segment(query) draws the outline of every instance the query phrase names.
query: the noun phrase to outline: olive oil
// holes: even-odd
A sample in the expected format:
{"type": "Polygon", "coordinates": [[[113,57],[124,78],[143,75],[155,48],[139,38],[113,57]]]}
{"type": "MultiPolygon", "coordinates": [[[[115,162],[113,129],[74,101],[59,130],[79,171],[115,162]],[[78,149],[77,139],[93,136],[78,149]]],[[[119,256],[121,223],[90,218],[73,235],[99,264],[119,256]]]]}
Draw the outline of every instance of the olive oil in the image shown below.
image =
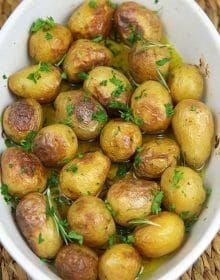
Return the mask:
{"type": "Polygon", "coordinates": [[[146,279],[144,278],[148,276],[149,276],[154,272],[164,263],[172,256],[168,255],[166,256],[154,259],[145,259],[143,262],[144,269],[143,273],[140,278],[140,280],[146,279]]]}

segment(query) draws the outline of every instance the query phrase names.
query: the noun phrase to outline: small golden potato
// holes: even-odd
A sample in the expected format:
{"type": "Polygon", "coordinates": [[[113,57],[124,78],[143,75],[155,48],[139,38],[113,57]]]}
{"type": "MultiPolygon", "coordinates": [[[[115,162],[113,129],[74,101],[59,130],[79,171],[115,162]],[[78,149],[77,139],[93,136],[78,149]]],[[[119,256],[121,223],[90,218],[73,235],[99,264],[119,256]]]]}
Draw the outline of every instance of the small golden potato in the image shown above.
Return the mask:
{"type": "Polygon", "coordinates": [[[54,107],[52,103],[48,104],[44,104],[42,105],[43,113],[43,125],[44,127],[50,125],[57,123],[56,118],[56,113],[54,107]]]}
{"type": "Polygon", "coordinates": [[[172,120],[172,125],[175,136],[179,144],[184,158],[187,164],[193,168],[197,169],[202,167],[205,163],[209,157],[212,149],[213,140],[214,136],[214,123],[212,114],[209,108],[203,103],[199,101],[191,99],[186,99],[179,102],[175,108],[175,112],[174,116],[172,120]]]}
{"type": "Polygon", "coordinates": [[[40,130],[43,124],[43,113],[42,108],[39,103],[35,100],[31,98],[21,99],[13,103],[6,108],[3,114],[3,129],[7,136],[17,143],[20,143],[21,140],[25,140],[31,131],[35,131],[36,132],[40,130]]]}
{"type": "Polygon", "coordinates": [[[131,103],[131,107],[133,111],[134,116],[143,120],[143,125],[140,126],[143,131],[150,134],[154,134],[165,131],[168,127],[170,123],[172,114],[173,113],[172,108],[172,101],[169,92],[159,82],[153,81],[146,81],[138,87],[132,96],[131,103]]]}
{"type": "Polygon", "coordinates": [[[114,218],[116,222],[122,226],[129,226],[129,221],[135,219],[143,219],[151,213],[151,209],[152,203],[154,196],[154,191],[159,190],[159,186],[156,182],[148,181],[138,179],[122,179],[111,186],[109,190],[107,195],[107,199],[112,208],[116,214],[114,218]]]}
{"type": "Polygon", "coordinates": [[[75,201],[70,208],[68,212],[67,220],[70,226],[71,230],[75,231],[82,235],[83,235],[85,244],[91,247],[97,247],[102,246],[107,243],[109,237],[114,234],[116,230],[114,221],[109,211],[106,207],[105,203],[99,198],[92,196],[84,196],[75,201]]]}
{"type": "Polygon", "coordinates": [[[107,280],[105,279],[112,280],[135,280],[141,268],[141,258],[137,251],[131,246],[127,244],[118,244],[113,246],[104,253],[101,257],[99,263],[99,272],[98,272],[100,280],[107,280]]]}
{"type": "Polygon", "coordinates": [[[65,162],[72,159],[75,155],[77,151],[78,147],[78,143],[77,138],[73,130],[69,127],[63,124],[54,124],[41,129],[33,141],[33,152],[41,161],[45,166],[51,167],[55,167],[64,166],[65,162]]]}
{"type": "Polygon", "coordinates": [[[36,192],[25,195],[22,199],[17,206],[16,211],[16,221],[21,232],[27,241],[29,245],[36,255],[42,258],[50,259],[55,257],[63,242],[57,230],[54,222],[52,217],[46,215],[46,210],[47,206],[46,199],[44,195],[36,192]]]}
{"type": "Polygon", "coordinates": [[[46,64],[40,64],[27,67],[17,72],[9,77],[8,82],[9,89],[16,95],[22,97],[28,98],[32,98],[42,103],[48,103],[54,100],[58,94],[61,82],[61,76],[60,71],[56,67],[46,64]]]}
{"type": "Polygon", "coordinates": [[[168,83],[174,103],[177,103],[185,99],[195,99],[199,100],[201,97],[203,92],[204,86],[204,80],[202,75],[198,67],[194,65],[186,64],[182,64],[177,66],[170,71],[168,83]]]}
{"type": "Polygon", "coordinates": [[[96,151],[98,152],[88,153],[84,154],[83,157],[76,158],[63,167],[60,174],[60,186],[63,193],[68,197],[72,199],[76,199],[81,196],[86,195],[97,195],[103,186],[108,174],[110,167],[110,161],[108,157],[101,153],[102,152],[96,151]]]}
{"type": "Polygon", "coordinates": [[[144,178],[160,178],[163,172],[170,166],[176,166],[177,162],[180,157],[180,149],[178,145],[174,140],[167,138],[156,138],[146,143],[142,147],[142,149],[138,155],[140,159],[140,164],[134,166],[135,170],[135,174],[139,177],[144,178]]]}
{"type": "Polygon", "coordinates": [[[185,231],[184,224],[181,218],[177,215],[173,213],[169,212],[161,212],[161,214],[148,217],[150,221],[158,225],[158,226],[154,225],[150,225],[142,226],[137,228],[134,234],[135,240],[135,246],[137,249],[144,257],[155,258],[161,257],[174,251],[180,247],[184,240],[184,235],[185,231]]]}
{"type": "Polygon", "coordinates": [[[90,152],[101,151],[102,151],[100,145],[99,141],[97,140],[95,141],[79,141],[78,144],[79,144],[78,149],[78,154],[82,154],[90,152]]]}
{"type": "Polygon", "coordinates": [[[38,158],[34,154],[26,152],[20,148],[12,147],[5,150],[2,155],[1,159],[2,177],[2,183],[7,185],[9,194],[21,197],[28,193],[36,191],[42,192],[45,190],[47,181],[47,175],[46,171],[38,158]]]}
{"type": "Polygon", "coordinates": [[[109,49],[102,45],[85,39],[81,39],[74,42],[68,52],[63,64],[63,68],[68,77],[68,80],[71,82],[77,83],[82,81],[81,73],[88,72],[97,66],[107,65],[106,66],[111,65],[112,61],[112,54],[109,49]]]}
{"type": "Polygon", "coordinates": [[[59,276],[64,280],[96,280],[98,272],[98,256],[92,250],[85,246],[81,246],[77,244],[70,244],[61,248],[56,258],[55,263],[55,267],[59,276]]]}

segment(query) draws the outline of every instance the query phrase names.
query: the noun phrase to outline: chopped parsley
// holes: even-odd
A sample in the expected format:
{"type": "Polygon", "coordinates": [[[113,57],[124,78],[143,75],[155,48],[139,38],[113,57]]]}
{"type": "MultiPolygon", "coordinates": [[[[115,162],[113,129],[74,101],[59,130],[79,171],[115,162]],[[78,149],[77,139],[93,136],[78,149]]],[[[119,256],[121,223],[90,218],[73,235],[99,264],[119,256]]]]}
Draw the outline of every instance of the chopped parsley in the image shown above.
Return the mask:
{"type": "Polygon", "coordinates": [[[75,241],[79,241],[77,242],[81,245],[83,245],[84,237],[82,235],[75,231],[70,231],[68,234],[68,238],[75,241]]]}
{"type": "Polygon", "coordinates": [[[137,155],[134,160],[134,167],[137,168],[139,167],[142,161],[141,162],[141,157],[138,155],[137,155]]]}
{"type": "Polygon", "coordinates": [[[95,113],[94,112],[92,116],[92,120],[98,121],[99,123],[103,123],[107,122],[108,118],[108,117],[105,111],[103,110],[99,110],[99,111],[95,113]]]}
{"type": "Polygon", "coordinates": [[[166,116],[169,117],[173,116],[175,113],[175,111],[172,104],[170,103],[166,103],[168,104],[164,104],[164,105],[166,112],[166,116]]]}
{"type": "Polygon", "coordinates": [[[76,173],[78,169],[78,167],[76,163],[72,165],[67,168],[66,169],[67,172],[71,172],[76,173]]]}
{"type": "Polygon", "coordinates": [[[33,141],[37,134],[37,132],[36,131],[32,131],[28,133],[26,140],[21,140],[20,143],[21,147],[25,150],[27,151],[31,150],[32,144],[33,141]]]}
{"type": "Polygon", "coordinates": [[[117,214],[115,210],[114,210],[106,198],[105,203],[106,208],[109,210],[109,211],[114,218],[117,214]]]}
{"type": "Polygon", "coordinates": [[[50,173],[50,175],[47,181],[47,187],[49,188],[53,188],[58,187],[59,183],[59,179],[58,178],[59,176],[57,171],[56,170],[52,170],[50,173]]]}
{"type": "Polygon", "coordinates": [[[53,37],[51,33],[47,32],[45,35],[45,39],[48,40],[54,39],[53,38],[53,37]]]}
{"type": "Polygon", "coordinates": [[[206,196],[205,201],[204,201],[202,206],[203,210],[205,208],[207,208],[207,204],[212,192],[212,189],[210,188],[205,188],[206,196]]]}
{"type": "Polygon", "coordinates": [[[110,236],[109,236],[108,240],[108,244],[110,247],[116,244],[116,235],[114,234],[110,236]]]}
{"type": "Polygon", "coordinates": [[[179,188],[181,187],[177,184],[183,179],[184,175],[184,173],[175,169],[174,172],[172,179],[171,186],[171,188],[179,188]]]}
{"type": "Polygon", "coordinates": [[[3,79],[7,79],[7,77],[4,73],[2,76],[3,79]]]}
{"type": "Polygon", "coordinates": [[[110,7],[114,9],[116,9],[118,5],[119,4],[114,3],[110,0],[107,1],[107,2],[110,7]]]}
{"type": "Polygon", "coordinates": [[[116,89],[113,91],[111,95],[113,96],[111,97],[118,97],[127,90],[127,88],[124,84],[123,81],[119,80],[113,72],[113,76],[110,80],[111,83],[115,85],[116,89]]]}
{"type": "Polygon", "coordinates": [[[184,223],[185,225],[185,232],[188,233],[190,232],[193,226],[198,219],[198,216],[195,214],[193,214],[191,218],[186,220],[184,223]]]}
{"type": "Polygon", "coordinates": [[[167,63],[170,62],[171,58],[163,58],[163,59],[156,61],[156,65],[159,66],[163,66],[167,63]]]}
{"type": "Polygon", "coordinates": [[[191,111],[196,112],[197,107],[194,105],[191,106],[191,111]]]}
{"type": "Polygon", "coordinates": [[[32,33],[34,33],[40,30],[41,29],[45,32],[49,30],[56,25],[55,24],[55,23],[53,18],[51,17],[47,17],[47,19],[38,18],[35,22],[34,21],[30,29],[31,34],[32,33]]]}
{"type": "Polygon", "coordinates": [[[106,80],[104,80],[100,82],[100,85],[103,86],[107,86],[108,81],[106,80]]]}
{"type": "Polygon", "coordinates": [[[38,237],[38,244],[40,244],[44,242],[44,240],[41,232],[38,237]]]}
{"type": "Polygon", "coordinates": [[[143,148],[141,147],[137,147],[136,150],[137,153],[139,153],[143,151],[143,148]]]}
{"type": "Polygon", "coordinates": [[[13,147],[17,146],[16,143],[11,140],[12,139],[7,138],[4,140],[6,147],[10,148],[8,147],[13,147]]]}
{"type": "Polygon", "coordinates": [[[67,80],[68,78],[66,72],[63,71],[61,74],[61,78],[64,80],[67,80]]]}
{"type": "Polygon", "coordinates": [[[139,32],[137,27],[131,24],[129,24],[129,28],[131,32],[131,33],[127,39],[128,42],[132,45],[136,42],[141,40],[142,38],[142,36],[140,32],[139,32]]]}
{"type": "Polygon", "coordinates": [[[117,177],[121,178],[125,176],[129,170],[130,168],[130,164],[128,163],[123,163],[123,162],[119,164],[116,174],[117,177]]]}
{"type": "Polygon", "coordinates": [[[169,211],[171,212],[175,212],[176,210],[176,206],[173,202],[173,204],[169,205],[169,211]]]}
{"type": "Polygon", "coordinates": [[[144,89],[140,94],[134,97],[135,100],[138,100],[142,98],[142,97],[146,97],[147,95],[147,94],[144,89]]]}
{"type": "Polygon", "coordinates": [[[78,153],[77,156],[79,158],[83,158],[84,157],[84,153],[78,153]]]}
{"type": "Polygon", "coordinates": [[[41,73],[39,72],[50,72],[51,70],[51,65],[47,63],[43,62],[40,62],[38,65],[38,69],[34,72],[30,73],[27,77],[27,79],[31,80],[32,81],[36,84],[39,79],[41,78],[41,73]]]}
{"type": "Polygon", "coordinates": [[[162,191],[155,191],[153,192],[154,198],[152,202],[151,208],[152,214],[158,215],[161,211],[162,210],[161,208],[161,204],[163,200],[164,196],[164,192],[162,191]]]}
{"type": "Polygon", "coordinates": [[[13,168],[14,165],[11,163],[8,164],[9,168],[13,168]]]}
{"type": "Polygon", "coordinates": [[[92,9],[97,8],[97,1],[95,0],[90,0],[88,4],[90,8],[94,8],[92,9]]]}
{"type": "Polygon", "coordinates": [[[89,75],[87,73],[83,72],[79,72],[78,74],[79,78],[83,80],[87,80],[89,75]]]}
{"type": "Polygon", "coordinates": [[[64,119],[62,123],[66,125],[72,125],[72,120],[70,119],[64,119]]]}
{"type": "Polygon", "coordinates": [[[96,36],[96,37],[92,39],[93,42],[98,43],[104,40],[103,36],[101,35],[100,35],[96,36]]]}
{"type": "Polygon", "coordinates": [[[134,244],[135,240],[134,235],[130,234],[126,236],[120,236],[120,241],[123,243],[130,244],[134,244]]]}
{"type": "Polygon", "coordinates": [[[75,108],[75,106],[71,104],[69,104],[66,106],[66,110],[68,117],[71,117],[73,115],[75,108]]]}
{"type": "Polygon", "coordinates": [[[3,184],[1,186],[1,195],[3,196],[4,200],[7,204],[12,203],[12,204],[17,203],[19,202],[19,198],[16,196],[14,196],[10,195],[8,189],[9,189],[8,186],[9,185],[3,184]]]}

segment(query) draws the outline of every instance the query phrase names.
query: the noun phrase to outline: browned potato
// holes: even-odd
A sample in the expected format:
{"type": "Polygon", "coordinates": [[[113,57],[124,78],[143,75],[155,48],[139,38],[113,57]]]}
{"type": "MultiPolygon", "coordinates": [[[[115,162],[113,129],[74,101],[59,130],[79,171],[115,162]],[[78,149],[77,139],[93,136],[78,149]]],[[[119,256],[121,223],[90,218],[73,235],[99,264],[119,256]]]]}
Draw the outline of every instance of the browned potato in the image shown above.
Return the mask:
{"type": "Polygon", "coordinates": [[[5,150],[2,155],[1,159],[2,177],[2,183],[7,185],[9,194],[21,197],[28,193],[35,191],[43,192],[46,187],[47,180],[47,176],[46,171],[38,158],[34,154],[26,152],[20,148],[12,147],[5,150]]]}
{"type": "Polygon", "coordinates": [[[180,247],[184,240],[184,234],[185,230],[183,221],[179,216],[173,213],[167,212],[161,212],[161,214],[148,217],[150,221],[157,225],[150,225],[142,226],[137,228],[134,235],[135,239],[135,246],[137,249],[144,257],[155,258],[161,257],[174,251],[180,247]]]}
{"type": "Polygon", "coordinates": [[[128,160],[135,152],[137,148],[142,145],[142,135],[140,130],[138,126],[130,122],[126,122],[119,119],[114,119],[107,123],[107,124],[103,129],[101,133],[100,139],[100,143],[103,150],[110,159],[114,162],[119,162],[128,160]]]}
{"type": "Polygon", "coordinates": [[[70,244],[63,247],[59,252],[56,258],[55,263],[55,267],[59,276],[64,280],[96,280],[98,272],[98,256],[92,250],[85,246],[81,246],[76,244],[70,244]]]}
{"type": "Polygon", "coordinates": [[[66,162],[71,160],[75,155],[77,151],[78,147],[78,143],[77,138],[73,130],[69,127],[63,124],[54,124],[41,129],[33,141],[33,151],[38,157],[45,166],[52,167],[56,167],[63,166],[66,162]]]}
{"type": "Polygon", "coordinates": [[[117,244],[112,247],[105,252],[101,257],[99,263],[99,276],[100,280],[107,280],[105,279],[112,280],[135,280],[141,268],[141,258],[136,250],[131,246],[127,244],[117,244]]]}
{"type": "Polygon", "coordinates": [[[123,226],[129,226],[128,222],[134,219],[143,219],[151,213],[151,209],[152,203],[154,196],[154,192],[159,190],[159,185],[155,182],[142,180],[132,179],[123,179],[113,184],[109,190],[107,195],[107,199],[116,214],[114,218],[117,223],[123,226]]]}
{"type": "Polygon", "coordinates": [[[137,154],[140,159],[140,164],[134,164],[135,173],[138,177],[147,178],[160,178],[163,172],[170,166],[176,166],[177,162],[180,157],[180,149],[178,145],[174,140],[167,138],[156,138],[146,143],[142,146],[142,150],[137,154]]]}
{"type": "Polygon", "coordinates": [[[98,247],[103,245],[107,243],[109,237],[114,234],[116,230],[114,221],[104,202],[99,198],[92,196],[84,196],[75,201],[70,208],[68,212],[67,220],[70,226],[71,230],[75,231],[82,235],[83,235],[85,244],[91,247],[98,247]]]}
{"type": "Polygon", "coordinates": [[[29,245],[36,255],[42,258],[50,259],[55,257],[63,242],[57,230],[52,217],[46,215],[46,199],[44,195],[36,192],[25,195],[19,203],[16,209],[16,221],[21,232],[27,241],[29,245]]]}
{"type": "Polygon", "coordinates": [[[3,129],[7,136],[17,143],[20,143],[21,140],[25,140],[30,132],[33,131],[37,132],[42,126],[43,122],[43,113],[42,109],[40,105],[36,100],[29,98],[25,99],[21,99],[13,103],[6,108],[3,114],[3,129]]]}
{"type": "Polygon", "coordinates": [[[104,46],[100,44],[85,39],[81,39],[74,42],[68,52],[63,64],[63,68],[68,77],[69,81],[75,83],[82,82],[83,78],[80,73],[88,72],[94,68],[94,67],[99,66],[105,65],[107,66],[111,65],[112,61],[112,53],[104,46]]]}
{"type": "Polygon", "coordinates": [[[64,92],[59,94],[55,102],[56,116],[57,121],[62,123],[67,124],[72,127],[77,136],[81,140],[93,140],[99,135],[101,130],[107,121],[108,118],[105,109],[92,97],[88,94],[81,90],[76,90],[72,91],[64,92]]]}

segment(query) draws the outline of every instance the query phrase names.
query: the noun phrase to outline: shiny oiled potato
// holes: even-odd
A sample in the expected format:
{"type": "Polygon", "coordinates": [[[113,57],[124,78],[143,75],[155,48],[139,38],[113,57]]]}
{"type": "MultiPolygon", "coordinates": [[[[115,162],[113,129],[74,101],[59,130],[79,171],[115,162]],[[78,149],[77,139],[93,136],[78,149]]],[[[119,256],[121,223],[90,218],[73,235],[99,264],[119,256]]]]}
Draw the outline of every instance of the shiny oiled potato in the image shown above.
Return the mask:
{"type": "Polygon", "coordinates": [[[92,250],[85,246],[81,246],[77,244],[70,244],[61,248],[56,258],[55,263],[55,267],[59,276],[64,280],[96,280],[98,272],[98,256],[92,250]]]}
{"type": "Polygon", "coordinates": [[[119,6],[116,10],[114,18],[115,25],[120,35],[124,42],[130,45],[136,41],[142,38],[148,40],[156,40],[160,41],[162,34],[162,25],[158,17],[145,7],[142,5],[131,1],[129,2],[125,2],[119,6]]]}
{"type": "Polygon", "coordinates": [[[76,83],[82,81],[82,76],[81,78],[80,73],[84,72],[88,72],[97,66],[101,66],[105,65],[107,66],[111,65],[112,61],[112,53],[104,46],[100,44],[85,39],[81,39],[74,42],[68,52],[63,64],[63,68],[68,77],[68,81],[76,83]]]}
{"type": "Polygon", "coordinates": [[[173,213],[169,212],[161,212],[160,214],[148,217],[150,221],[157,225],[151,225],[141,226],[136,229],[134,234],[135,240],[135,246],[137,249],[144,257],[155,258],[161,257],[174,251],[180,247],[184,240],[184,234],[185,230],[183,221],[179,216],[173,213]]]}
{"type": "Polygon", "coordinates": [[[107,121],[108,118],[105,110],[91,95],[87,93],[82,90],[75,90],[73,91],[63,92],[59,94],[55,101],[56,117],[57,121],[62,123],[67,124],[72,127],[77,136],[81,140],[93,140],[99,135],[101,130],[107,121]]]}
{"type": "Polygon", "coordinates": [[[97,195],[103,186],[108,174],[110,167],[110,161],[108,157],[101,153],[102,152],[96,151],[98,152],[84,154],[83,157],[76,158],[62,168],[60,175],[60,186],[63,193],[68,197],[72,199],[76,199],[81,196],[86,195],[97,195]]]}
{"type": "Polygon", "coordinates": [[[100,66],[93,69],[89,74],[88,79],[84,83],[84,90],[92,93],[92,94],[103,106],[107,107],[111,101],[116,101],[127,104],[130,100],[131,93],[132,87],[129,81],[124,74],[110,67],[100,66]]]}
{"type": "Polygon", "coordinates": [[[204,86],[204,80],[202,75],[198,67],[194,65],[187,64],[183,64],[176,67],[170,71],[168,83],[170,88],[172,98],[175,104],[185,99],[200,99],[202,95],[204,86]]]}
{"type": "Polygon", "coordinates": [[[43,113],[42,108],[36,100],[29,98],[26,99],[21,99],[13,103],[6,108],[3,114],[3,127],[4,131],[8,137],[12,139],[14,142],[18,143],[22,140],[25,140],[30,132],[33,131],[37,132],[42,126],[43,122],[43,113]]]}
{"type": "Polygon", "coordinates": [[[72,32],[74,40],[82,38],[91,39],[100,36],[106,37],[109,33],[111,29],[112,25],[112,18],[114,10],[108,0],[97,0],[93,1],[89,0],[86,0],[79,8],[74,11],[68,22],[68,26],[72,32]]]}
{"type": "Polygon", "coordinates": [[[99,198],[92,196],[83,196],[74,202],[70,208],[68,212],[67,220],[70,226],[71,230],[75,231],[83,235],[85,244],[91,247],[98,247],[103,245],[107,243],[109,237],[114,234],[116,230],[114,221],[109,211],[106,207],[105,203],[99,198]]]}
{"type": "Polygon", "coordinates": [[[212,148],[214,133],[214,123],[212,114],[209,108],[203,103],[199,101],[190,99],[180,101],[175,108],[175,114],[172,120],[172,125],[175,136],[179,144],[184,158],[188,165],[194,168],[199,168],[203,166],[210,155],[212,148]]]}
{"type": "Polygon", "coordinates": [[[78,143],[77,138],[73,130],[69,127],[63,124],[54,124],[41,129],[33,141],[33,150],[34,154],[38,157],[45,166],[52,167],[57,167],[65,165],[65,161],[71,160],[75,155],[77,151],[78,147],[78,143]]]}
{"type": "Polygon", "coordinates": [[[134,166],[135,170],[135,174],[139,177],[144,178],[160,178],[163,172],[170,166],[176,166],[177,162],[180,157],[180,149],[178,145],[174,140],[167,138],[156,138],[146,143],[142,147],[142,149],[138,155],[140,159],[140,164],[134,166]]]}
{"type": "Polygon", "coordinates": [[[44,195],[36,192],[25,195],[19,203],[16,209],[16,221],[21,232],[36,255],[42,258],[50,259],[55,257],[63,242],[57,230],[54,222],[52,217],[46,215],[46,210],[47,206],[46,199],[44,195]]]}
{"type": "Polygon", "coordinates": [[[168,91],[159,82],[153,81],[146,81],[138,87],[132,96],[131,102],[131,106],[133,111],[134,116],[143,120],[143,125],[140,126],[143,131],[150,134],[153,134],[165,131],[168,127],[170,123],[172,114],[172,101],[168,91]]]}
{"type": "Polygon", "coordinates": [[[163,174],[161,178],[161,188],[164,192],[164,197],[163,204],[167,210],[172,209],[176,213],[180,215],[185,213],[185,218],[187,219],[191,217],[200,213],[203,204],[206,196],[201,176],[193,170],[188,167],[182,166],[176,167],[169,167],[163,174]]]}
{"type": "Polygon", "coordinates": [[[107,199],[116,214],[114,218],[117,223],[123,226],[129,226],[129,221],[135,219],[143,219],[151,213],[151,207],[154,196],[154,191],[158,191],[159,187],[156,182],[148,181],[137,179],[122,179],[111,186],[109,190],[107,195],[107,199]]]}
{"type": "Polygon", "coordinates": [[[20,148],[12,147],[5,150],[2,155],[1,159],[2,177],[2,183],[7,185],[9,194],[14,195],[21,197],[28,193],[35,191],[43,192],[46,187],[47,180],[47,176],[46,171],[38,158],[34,154],[26,152],[20,148]]]}
{"type": "Polygon", "coordinates": [[[60,71],[55,67],[50,65],[41,64],[37,65],[29,66],[21,70],[10,76],[8,81],[9,89],[16,95],[22,97],[31,98],[35,99],[41,103],[48,103],[54,100],[57,95],[58,94],[61,82],[61,76],[60,71]]]}
{"type": "Polygon", "coordinates": [[[127,244],[118,244],[113,246],[104,253],[101,257],[99,263],[99,270],[98,272],[100,280],[107,280],[105,279],[112,280],[135,280],[141,268],[141,258],[137,251],[131,246],[127,244]]]}

